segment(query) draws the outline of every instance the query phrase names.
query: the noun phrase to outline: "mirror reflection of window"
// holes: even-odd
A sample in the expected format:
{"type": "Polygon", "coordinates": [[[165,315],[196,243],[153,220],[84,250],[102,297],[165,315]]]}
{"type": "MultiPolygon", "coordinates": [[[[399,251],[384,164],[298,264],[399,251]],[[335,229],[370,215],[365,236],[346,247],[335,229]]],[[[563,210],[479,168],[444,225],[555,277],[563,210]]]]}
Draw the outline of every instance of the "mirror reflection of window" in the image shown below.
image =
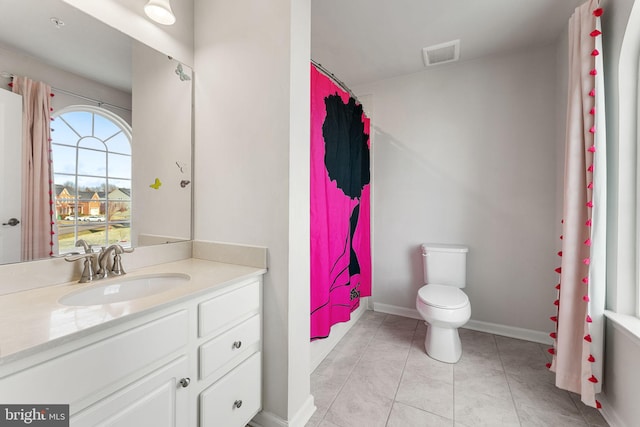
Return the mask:
{"type": "Polygon", "coordinates": [[[55,190],[55,212],[57,223],[58,253],[64,254],[81,250],[74,245],[81,238],[91,245],[98,247],[106,246],[116,243],[126,247],[131,245],[131,128],[124,120],[111,111],[92,106],[70,106],[53,115],[52,136],[53,179],[55,190]]]}

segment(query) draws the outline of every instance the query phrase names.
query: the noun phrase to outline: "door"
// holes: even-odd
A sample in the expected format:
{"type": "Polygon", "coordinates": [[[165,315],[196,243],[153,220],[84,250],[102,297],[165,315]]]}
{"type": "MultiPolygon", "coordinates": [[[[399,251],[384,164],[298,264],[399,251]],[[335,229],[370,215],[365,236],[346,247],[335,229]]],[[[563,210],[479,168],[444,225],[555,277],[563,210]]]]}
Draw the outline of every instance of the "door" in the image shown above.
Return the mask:
{"type": "Polygon", "coordinates": [[[0,264],[20,261],[21,245],[21,224],[16,222],[21,218],[21,180],[22,136],[22,97],[9,91],[0,89],[0,264]]]}

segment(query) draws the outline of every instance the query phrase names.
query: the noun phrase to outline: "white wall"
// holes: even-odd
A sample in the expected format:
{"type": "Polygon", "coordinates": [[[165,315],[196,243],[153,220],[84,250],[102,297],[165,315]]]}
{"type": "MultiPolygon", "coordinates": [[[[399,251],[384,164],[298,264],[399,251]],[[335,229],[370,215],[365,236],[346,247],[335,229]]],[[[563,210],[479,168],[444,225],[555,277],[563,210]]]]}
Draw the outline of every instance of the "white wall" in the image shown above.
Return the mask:
{"type": "MultiPolygon", "coordinates": [[[[2,61],[2,70],[17,75],[27,76],[35,80],[43,81],[55,88],[66,90],[87,97],[128,109],[128,111],[118,108],[111,108],[105,104],[104,108],[110,110],[131,124],[131,94],[113,88],[49,65],[38,59],[0,44],[0,57],[2,61]]],[[[67,106],[80,104],[87,105],[98,105],[83,99],[71,96],[54,90],[56,94],[52,101],[54,112],[67,106]]],[[[10,79],[0,79],[2,83],[1,89],[11,90],[3,83],[9,83],[10,79]]]]}
{"type": "Polygon", "coordinates": [[[640,15],[640,5],[633,0],[619,0],[605,3],[606,11],[602,16],[605,83],[605,93],[607,128],[608,162],[608,196],[607,289],[607,307],[619,313],[632,314],[636,308],[633,299],[627,296],[633,294],[636,281],[636,201],[637,128],[638,71],[638,53],[640,49],[640,15]],[[636,16],[635,26],[628,27],[632,11],[636,16]]]}
{"type": "Polygon", "coordinates": [[[555,91],[557,82],[555,45],[521,53],[441,66],[418,73],[354,88],[356,94],[369,95],[374,104],[373,145],[375,178],[374,185],[374,307],[381,304],[414,311],[417,290],[423,284],[422,261],[418,247],[421,242],[457,243],[469,245],[467,293],[471,302],[472,320],[538,331],[550,331],[552,326],[548,318],[554,311],[557,257],[560,242],[556,233],[558,179],[556,157],[558,152],[556,98],[555,91]]]}
{"type": "Polygon", "coordinates": [[[612,427],[629,427],[637,425],[640,418],[640,407],[636,398],[640,392],[640,337],[631,333],[618,321],[623,320],[628,324],[638,323],[638,319],[630,319],[634,311],[634,288],[637,284],[636,222],[637,214],[635,202],[636,190],[638,91],[638,60],[640,49],[640,3],[635,0],[603,0],[602,5],[605,11],[602,17],[603,56],[605,68],[605,76],[608,159],[608,203],[607,308],[618,312],[617,320],[607,319],[606,331],[605,366],[603,385],[603,410],[612,427]]]}
{"type": "Polygon", "coordinates": [[[97,1],[75,0],[62,0],[77,8],[143,43],[192,67],[194,62],[193,53],[193,34],[194,11],[193,0],[172,1],[171,7],[176,17],[176,24],[169,26],[157,24],[149,19],[144,12],[144,6],[148,0],[107,0],[97,1]]]}
{"type": "Polygon", "coordinates": [[[638,404],[638,396],[640,392],[640,338],[618,323],[608,319],[606,326],[603,393],[602,400],[604,414],[611,427],[632,427],[637,426],[640,419],[640,408],[638,404]]]}
{"type": "Polygon", "coordinates": [[[309,218],[309,36],[310,32],[309,1],[289,0],[197,0],[195,4],[195,179],[195,239],[264,246],[268,248],[269,269],[264,281],[263,413],[259,423],[303,425],[313,408],[309,380],[309,218]]]}
{"type": "MultiPolygon", "coordinates": [[[[175,72],[178,62],[170,59],[145,45],[134,41],[132,45],[133,55],[132,66],[133,80],[133,132],[132,159],[132,189],[134,196],[132,200],[132,242],[135,247],[140,243],[139,236],[152,235],[175,239],[189,240],[191,236],[191,186],[181,187],[180,181],[192,179],[192,87],[193,79],[182,81],[175,72]],[[157,190],[149,186],[159,178],[162,184],[157,190]],[[177,163],[183,166],[181,171],[177,163]]],[[[185,66],[182,71],[192,78],[191,70],[185,66]]]]}

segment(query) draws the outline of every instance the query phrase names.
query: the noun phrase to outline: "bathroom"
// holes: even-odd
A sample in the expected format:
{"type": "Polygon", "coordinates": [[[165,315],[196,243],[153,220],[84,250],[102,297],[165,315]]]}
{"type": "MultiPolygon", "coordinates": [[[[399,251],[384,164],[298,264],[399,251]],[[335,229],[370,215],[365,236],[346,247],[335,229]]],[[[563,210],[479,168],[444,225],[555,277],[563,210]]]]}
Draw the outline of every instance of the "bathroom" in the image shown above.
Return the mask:
{"type": "MultiPolygon", "coordinates": [[[[470,248],[468,263],[469,284],[465,290],[472,302],[472,328],[503,326],[532,336],[522,338],[540,341],[553,329],[548,317],[552,314],[561,210],[562,148],[553,142],[561,137],[562,112],[550,107],[564,102],[558,75],[564,57],[558,42],[537,48],[430,70],[428,80],[420,73],[382,82],[352,86],[366,104],[369,95],[374,122],[374,191],[378,200],[373,213],[374,298],[368,303],[371,309],[410,317],[415,316],[415,295],[421,279],[419,244],[428,240],[466,243],[470,248]],[[422,101],[428,96],[438,100],[437,107],[422,101]],[[430,117],[428,129],[416,117],[430,117]],[[437,200],[448,209],[440,209],[429,200],[437,200]]],[[[150,34],[130,33],[157,50],[177,52],[172,55],[195,69],[194,89],[193,240],[231,242],[269,248],[269,271],[264,280],[263,371],[263,425],[302,425],[311,412],[310,367],[305,363],[318,351],[308,344],[308,289],[309,261],[308,236],[308,146],[295,142],[309,140],[308,69],[312,5],[307,2],[218,2],[202,0],[191,6],[184,2],[171,2],[179,20],[174,27],[150,34]]],[[[637,372],[639,345],[615,328],[607,329],[607,368],[611,373],[604,385],[608,406],[622,420],[619,425],[633,425],[640,415],[626,396],[634,396],[640,379],[622,373],[637,372]]],[[[639,7],[630,0],[602,1],[607,11],[603,18],[609,37],[607,60],[614,76],[627,20],[639,7]]],[[[113,11],[107,6],[92,12],[106,20],[132,13],[124,3],[146,3],[113,1],[113,11]]],[[[137,21],[121,18],[111,25],[125,29],[137,21]]],[[[618,97],[615,83],[611,83],[611,98],[618,97]]],[[[615,117],[607,124],[615,131],[615,117]]],[[[87,2],[68,0],[80,7],[87,2]]]]}

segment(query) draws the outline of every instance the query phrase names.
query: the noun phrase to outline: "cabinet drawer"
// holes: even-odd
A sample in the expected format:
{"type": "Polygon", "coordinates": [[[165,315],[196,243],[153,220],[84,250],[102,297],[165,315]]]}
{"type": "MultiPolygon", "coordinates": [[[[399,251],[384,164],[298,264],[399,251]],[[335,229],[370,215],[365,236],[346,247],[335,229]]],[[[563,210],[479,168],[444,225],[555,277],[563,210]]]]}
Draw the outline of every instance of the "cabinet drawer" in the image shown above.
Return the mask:
{"type": "Polygon", "coordinates": [[[256,346],[260,341],[260,315],[256,315],[230,330],[209,341],[200,347],[200,378],[204,379],[219,369],[234,358],[239,358],[258,349],[256,346]]]}
{"type": "Polygon", "coordinates": [[[71,404],[71,412],[75,412],[74,404],[98,392],[106,392],[115,385],[123,380],[132,380],[151,364],[179,350],[187,344],[188,330],[188,318],[186,309],[177,312],[129,330],[33,367],[0,380],[0,402],[7,403],[42,402],[50,403],[71,404]]]}
{"type": "Polygon", "coordinates": [[[259,282],[255,281],[247,285],[199,304],[199,336],[203,337],[216,331],[231,327],[236,323],[244,318],[248,317],[253,313],[259,313],[260,295],[259,282]]]}
{"type": "Polygon", "coordinates": [[[244,427],[261,408],[261,353],[257,352],[248,359],[200,394],[200,427],[244,427]]]}

